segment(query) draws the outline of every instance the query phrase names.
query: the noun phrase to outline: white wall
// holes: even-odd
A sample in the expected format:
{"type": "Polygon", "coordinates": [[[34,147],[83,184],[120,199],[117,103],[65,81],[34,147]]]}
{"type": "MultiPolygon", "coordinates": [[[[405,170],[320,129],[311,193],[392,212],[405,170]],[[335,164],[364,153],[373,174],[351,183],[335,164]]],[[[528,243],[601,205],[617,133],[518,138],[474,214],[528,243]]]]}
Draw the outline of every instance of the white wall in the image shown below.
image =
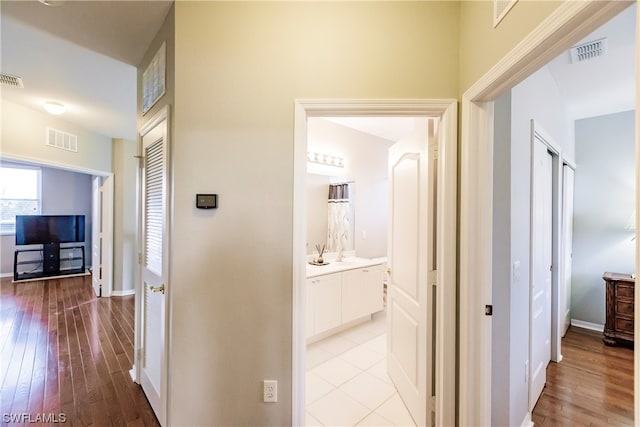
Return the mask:
{"type": "Polygon", "coordinates": [[[573,243],[573,263],[571,309],[572,319],[603,325],[605,321],[605,288],[602,278],[603,272],[635,273],[635,243],[632,239],[636,232],[628,228],[635,211],[635,110],[575,121],[576,158],[573,243]]]}
{"type": "Polygon", "coordinates": [[[135,157],[136,153],[136,142],[120,139],[113,139],[114,196],[114,235],[113,250],[114,258],[113,291],[117,294],[121,292],[128,293],[132,292],[136,283],[137,267],[137,246],[138,242],[137,227],[137,183],[138,161],[135,157]]]}
{"type": "Polygon", "coordinates": [[[327,98],[449,98],[458,96],[458,38],[459,4],[451,2],[175,2],[175,123],[173,143],[173,211],[171,277],[171,387],[169,424],[212,425],[291,425],[292,409],[293,186],[294,108],[296,99],[327,98]],[[194,194],[204,185],[220,195],[218,210],[206,216],[193,207],[194,194]],[[261,390],[263,379],[278,379],[279,396],[276,404],[263,404],[261,390]]]}
{"type": "MultiPolygon", "coordinates": [[[[355,226],[354,239],[356,256],[368,258],[387,256],[387,246],[388,188],[387,190],[388,149],[393,142],[334,123],[321,118],[308,118],[308,151],[336,155],[345,158],[345,168],[338,168],[308,163],[308,170],[353,181],[353,200],[355,212],[355,226]]],[[[327,194],[324,194],[325,236],[326,241],[326,206],[327,194]]],[[[313,240],[309,242],[313,249],[313,240]]],[[[313,220],[309,216],[308,221],[313,220]]]]}
{"type": "MultiPolygon", "coordinates": [[[[502,373],[493,378],[493,389],[507,388],[509,392],[503,401],[493,403],[492,418],[503,420],[508,419],[509,425],[521,425],[528,411],[528,385],[525,380],[525,368],[529,355],[529,304],[530,226],[531,122],[533,118],[561,148],[564,157],[571,161],[575,159],[573,128],[565,107],[565,103],[555,82],[545,66],[511,90],[511,103],[510,160],[503,158],[503,163],[494,165],[495,169],[511,169],[507,176],[503,171],[495,172],[506,178],[510,176],[508,195],[506,187],[499,186],[503,199],[496,199],[496,207],[508,200],[510,204],[510,222],[494,230],[498,238],[506,229],[510,230],[510,241],[502,239],[494,242],[503,246],[493,250],[509,250],[510,258],[500,265],[494,265],[494,274],[503,279],[496,283],[502,290],[494,290],[494,294],[504,292],[510,294],[509,307],[503,310],[508,313],[509,329],[501,328],[493,329],[499,333],[493,336],[493,345],[503,349],[503,355],[508,345],[509,363],[503,369],[508,371],[508,377],[502,373]],[[520,262],[520,279],[517,283],[513,281],[511,268],[515,261],[520,262]]],[[[501,306],[493,309],[501,311],[501,306]]],[[[504,120],[509,115],[503,115],[504,120]]]]}
{"type": "Polygon", "coordinates": [[[494,102],[494,147],[493,160],[495,165],[493,179],[493,275],[492,302],[493,306],[492,331],[492,385],[491,392],[492,400],[492,426],[509,426],[509,393],[510,381],[508,368],[510,361],[510,325],[511,287],[511,272],[508,267],[511,263],[511,166],[511,92],[508,92],[494,102]]]}
{"type": "MultiPolygon", "coordinates": [[[[41,167],[41,215],[85,215],[85,263],[87,267],[91,266],[91,231],[92,227],[91,208],[92,203],[91,186],[91,175],[77,173],[55,168],[41,167]]],[[[15,234],[0,236],[0,274],[12,276],[15,246],[15,234]]],[[[11,162],[2,162],[7,165],[15,164],[11,162]]],[[[61,268],[68,267],[62,263],[61,268]]],[[[26,255],[20,259],[28,259],[26,255]]],[[[37,244],[34,248],[41,246],[37,244]]]]}
{"type": "Polygon", "coordinates": [[[3,157],[18,160],[23,160],[53,166],[63,166],[71,169],[96,171],[108,173],[112,171],[111,138],[97,134],[81,127],[70,123],[59,117],[22,106],[2,99],[2,112],[1,142],[0,153],[3,157]],[[78,136],[78,153],[55,148],[45,145],[46,127],[51,127],[78,136]]]}

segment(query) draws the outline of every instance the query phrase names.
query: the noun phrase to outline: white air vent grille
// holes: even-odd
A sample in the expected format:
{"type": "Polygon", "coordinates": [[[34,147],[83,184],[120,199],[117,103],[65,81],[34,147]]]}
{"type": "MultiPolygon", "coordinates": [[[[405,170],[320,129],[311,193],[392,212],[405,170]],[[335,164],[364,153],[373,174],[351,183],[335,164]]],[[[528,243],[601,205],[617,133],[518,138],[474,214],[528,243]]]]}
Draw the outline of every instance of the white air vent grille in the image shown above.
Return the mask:
{"type": "Polygon", "coordinates": [[[47,128],[47,135],[45,144],[52,147],[69,151],[76,152],[78,151],[77,142],[77,136],[72,134],[61,131],[51,128],[47,128]]]}
{"type": "Polygon", "coordinates": [[[20,88],[24,88],[22,78],[2,73],[0,75],[0,85],[4,85],[9,86],[20,88]]]}
{"type": "Polygon", "coordinates": [[[578,45],[571,48],[570,52],[571,58],[571,62],[576,63],[581,62],[605,55],[607,51],[607,38],[601,39],[578,45]]]}

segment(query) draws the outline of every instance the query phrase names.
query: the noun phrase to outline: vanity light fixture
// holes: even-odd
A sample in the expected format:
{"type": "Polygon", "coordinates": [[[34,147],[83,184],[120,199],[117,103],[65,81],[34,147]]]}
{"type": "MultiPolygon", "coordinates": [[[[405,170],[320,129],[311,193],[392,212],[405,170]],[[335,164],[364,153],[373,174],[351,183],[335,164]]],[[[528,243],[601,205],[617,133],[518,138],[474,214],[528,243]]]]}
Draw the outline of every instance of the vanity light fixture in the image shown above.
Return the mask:
{"type": "Polygon", "coordinates": [[[60,103],[51,101],[46,101],[43,106],[45,110],[49,113],[53,115],[60,115],[64,113],[66,109],[66,106],[60,103]]]}
{"type": "Polygon", "coordinates": [[[307,159],[309,162],[321,164],[331,166],[343,168],[344,166],[344,158],[337,156],[330,155],[313,152],[307,152],[307,159]]]}

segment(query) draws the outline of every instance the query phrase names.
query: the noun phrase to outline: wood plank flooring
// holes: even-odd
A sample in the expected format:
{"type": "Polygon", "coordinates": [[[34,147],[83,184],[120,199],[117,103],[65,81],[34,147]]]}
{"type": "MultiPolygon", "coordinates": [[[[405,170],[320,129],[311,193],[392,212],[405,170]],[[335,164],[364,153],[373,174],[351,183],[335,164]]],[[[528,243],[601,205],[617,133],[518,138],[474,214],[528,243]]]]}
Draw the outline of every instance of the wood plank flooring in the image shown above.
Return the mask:
{"type": "Polygon", "coordinates": [[[551,362],[547,369],[547,384],[533,412],[532,418],[536,427],[559,426],[635,426],[633,419],[633,349],[629,348],[605,346],[602,341],[602,334],[571,326],[562,342],[563,361],[559,363],[551,362]]]}
{"type": "Polygon", "coordinates": [[[64,421],[71,426],[155,426],[159,425],[139,385],[132,382],[129,372],[133,364],[134,338],[134,297],[96,298],[91,287],[91,277],[78,277],[19,283],[12,283],[9,277],[0,280],[0,401],[1,425],[47,425],[51,423],[33,421],[64,421]]]}

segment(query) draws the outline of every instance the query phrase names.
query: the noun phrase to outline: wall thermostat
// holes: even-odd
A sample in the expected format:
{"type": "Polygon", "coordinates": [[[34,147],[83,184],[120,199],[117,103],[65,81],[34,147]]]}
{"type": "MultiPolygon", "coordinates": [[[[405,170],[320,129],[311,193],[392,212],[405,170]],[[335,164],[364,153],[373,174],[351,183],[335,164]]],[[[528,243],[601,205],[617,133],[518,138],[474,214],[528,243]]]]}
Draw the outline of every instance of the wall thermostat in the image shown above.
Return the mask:
{"type": "Polygon", "coordinates": [[[196,207],[200,209],[213,209],[217,208],[217,194],[196,194],[196,207]]]}

